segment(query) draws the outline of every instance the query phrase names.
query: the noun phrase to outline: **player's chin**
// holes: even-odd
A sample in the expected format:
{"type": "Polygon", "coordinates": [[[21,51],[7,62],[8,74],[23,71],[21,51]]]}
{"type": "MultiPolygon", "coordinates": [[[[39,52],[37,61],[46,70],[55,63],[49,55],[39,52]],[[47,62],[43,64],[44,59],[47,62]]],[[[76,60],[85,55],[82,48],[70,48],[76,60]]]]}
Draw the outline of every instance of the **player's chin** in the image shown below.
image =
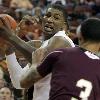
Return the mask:
{"type": "Polygon", "coordinates": [[[54,30],[44,30],[44,34],[50,34],[50,35],[54,33],[54,30]]]}

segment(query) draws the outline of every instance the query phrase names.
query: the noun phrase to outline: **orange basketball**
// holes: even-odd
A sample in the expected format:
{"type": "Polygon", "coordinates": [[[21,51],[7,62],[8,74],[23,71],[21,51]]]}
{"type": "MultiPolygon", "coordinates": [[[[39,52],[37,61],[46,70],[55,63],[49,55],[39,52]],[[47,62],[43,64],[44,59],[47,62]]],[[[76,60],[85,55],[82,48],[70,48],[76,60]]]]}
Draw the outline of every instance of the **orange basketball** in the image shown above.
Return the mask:
{"type": "MultiPolygon", "coordinates": [[[[3,20],[4,23],[7,25],[11,30],[15,31],[17,25],[17,23],[14,18],[7,14],[0,14],[0,18],[2,18],[0,19],[0,27],[2,27],[2,25],[5,25],[2,23],[2,20],[3,20]],[[1,19],[3,19],[1,20],[1,19]]],[[[2,55],[5,56],[5,51],[4,50],[5,50],[6,43],[7,41],[4,40],[2,37],[0,37],[0,55],[2,55]]],[[[0,31],[0,33],[2,32],[0,31]]]]}
{"type": "Polygon", "coordinates": [[[14,18],[7,14],[0,14],[0,17],[4,19],[5,22],[9,25],[11,29],[15,30],[17,25],[17,23],[14,18]]]}

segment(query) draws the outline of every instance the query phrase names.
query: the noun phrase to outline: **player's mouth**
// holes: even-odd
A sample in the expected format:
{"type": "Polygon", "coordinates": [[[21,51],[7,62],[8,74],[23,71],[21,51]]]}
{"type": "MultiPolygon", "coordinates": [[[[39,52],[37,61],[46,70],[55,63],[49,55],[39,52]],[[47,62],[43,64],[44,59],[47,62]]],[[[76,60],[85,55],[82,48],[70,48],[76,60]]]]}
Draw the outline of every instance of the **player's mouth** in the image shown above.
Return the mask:
{"type": "Polygon", "coordinates": [[[6,100],[6,97],[1,98],[4,100],[6,100]]]}
{"type": "Polygon", "coordinates": [[[49,32],[53,31],[53,26],[48,24],[46,24],[44,28],[45,31],[49,32]]]}

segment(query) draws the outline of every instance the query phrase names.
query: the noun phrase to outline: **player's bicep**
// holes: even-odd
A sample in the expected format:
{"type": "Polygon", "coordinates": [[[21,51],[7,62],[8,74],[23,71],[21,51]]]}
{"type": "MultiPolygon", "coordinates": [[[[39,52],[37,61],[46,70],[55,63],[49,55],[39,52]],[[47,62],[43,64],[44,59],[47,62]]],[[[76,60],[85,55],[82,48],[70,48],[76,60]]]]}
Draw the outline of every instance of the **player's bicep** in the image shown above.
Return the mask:
{"type": "Polygon", "coordinates": [[[47,57],[46,55],[46,59],[45,57],[41,64],[37,67],[37,69],[41,76],[44,77],[50,73],[51,73],[53,69],[55,64],[57,61],[58,59],[59,61],[59,55],[63,54],[62,53],[62,51],[56,51],[49,53],[47,57]]]}

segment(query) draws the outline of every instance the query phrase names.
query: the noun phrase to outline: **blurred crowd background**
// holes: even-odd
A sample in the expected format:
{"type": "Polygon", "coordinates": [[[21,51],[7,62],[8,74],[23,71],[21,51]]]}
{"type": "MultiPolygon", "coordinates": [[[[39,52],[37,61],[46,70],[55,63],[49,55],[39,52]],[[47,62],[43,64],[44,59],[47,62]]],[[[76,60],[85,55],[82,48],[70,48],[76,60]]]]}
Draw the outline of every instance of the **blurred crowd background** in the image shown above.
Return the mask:
{"type": "MultiPolygon", "coordinates": [[[[46,7],[50,4],[52,4],[57,3],[65,6],[66,8],[66,13],[68,13],[68,19],[70,27],[70,37],[77,45],[78,43],[76,34],[76,30],[82,21],[90,17],[95,17],[100,18],[100,0],[0,0],[0,14],[7,14],[14,18],[15,22],[12,23],[14,27],[12,27],[13,31],[15,31],[16,34],[25,41],[27,42],[31,40],[42,40],[42,33],[41,22],[42,18],[46,11],[46,7]]],[[[14,88],[11,82],[7,67],[6,62],[4,51],[1,49],[5,46],[1,38],[0,41],[0,100],[25,100],[24,97],[24,90],[19,90],[14,88]],[[1,99],[5,96],[6,99],[1,99]]],[[[20,65],[24,67],[27,63],[27,61],[20,52],[16,50],[17,54],[18,54],[17,58],[20,64],[20,65]]]]}

